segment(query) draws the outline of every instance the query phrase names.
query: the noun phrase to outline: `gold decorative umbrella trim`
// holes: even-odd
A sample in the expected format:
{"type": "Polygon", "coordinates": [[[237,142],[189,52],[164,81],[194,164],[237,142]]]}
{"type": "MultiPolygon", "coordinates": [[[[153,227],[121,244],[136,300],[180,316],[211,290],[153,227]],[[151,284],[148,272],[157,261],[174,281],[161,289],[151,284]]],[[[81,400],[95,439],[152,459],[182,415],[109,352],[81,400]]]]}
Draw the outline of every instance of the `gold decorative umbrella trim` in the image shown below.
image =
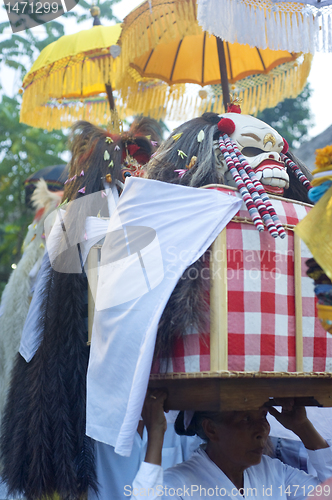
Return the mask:
{"type": "Polygon", "coordinates": [[[145,2],[128,14],[124,20],[122,27],[122,32],[118,43],[122,46],[122,70],[123,72],[132,61],[160,43],[165,43],[177,37],[182,38],[187,35],[193,35],[201,33],[202,29],[198,26],[196,16],[196,4],[195,0],[161,0],[154,0],[151,8],[149,2],[145,2]]]}
{"type": "MultiPolygon", "coordinates": [[[[166,86],[153,90],[149,99],[142,98],[142,93],[139,86],[140,75],[132,68],[128,70],[127,75],[121,83],[121,93],[127,103],[128,107],[139,113],[158,119],[185,120],[198,116],[205,112],[215,112],[220,114],[224,112],[221,86],[217,86],[220,90],[217,95],[216,90],[197,92],[193,95],[184,92],[184,85],[179,84],[171,86],[166,86]],[[204,98],[198,97],[203,92],[204,98]]],[[[286,97],[296,97],[304,88],[311,68],[312,54],[306,54],[297,61],[286,63],[276,68],[268,75],[254,75],[236,82],[234,93],[242,99],[241,107],[244,114],[256,114],[266,108],[275,106],[286,97]]]]}
{"type": "Polygon", "coordinates": [[[81,99],[63,99],[59,100],[53,99],[42,105],[35,107],[32,112],[30,111],[21,110],[20,121],[34,127],[38,127],[48,130],[58,129],[70,127],[76,120],[86,120],[97,125],[102,125],[106,126],[109,122],[118,117],[122,119],[126,118],[135,114],[142,114],[160,119],[166,119],[171,111],[183,97],[185,90],[185,85],[174,85],[171,91],[166,83],[158,81],[135,81],[129,74],[126,80],[126,87],[116,92],[116,113],[111,112],[108,101],[105,94],[96,97],[81,99]]]}

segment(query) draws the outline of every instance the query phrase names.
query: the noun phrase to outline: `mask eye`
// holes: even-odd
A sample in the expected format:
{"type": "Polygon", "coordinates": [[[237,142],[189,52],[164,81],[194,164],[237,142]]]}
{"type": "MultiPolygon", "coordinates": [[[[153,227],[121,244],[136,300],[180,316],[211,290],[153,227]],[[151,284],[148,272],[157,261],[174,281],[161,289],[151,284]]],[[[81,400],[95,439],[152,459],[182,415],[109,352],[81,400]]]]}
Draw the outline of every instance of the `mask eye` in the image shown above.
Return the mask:
{"type": "Polygon", "coordinates": [[[249,157],[253,157],[263,153],[265,153],[265,151],[259,148],[251,147],[246,147],[242,149],[241,153],[245,156],[249,157]]]}
{"type": "Polygon", "coordinates": [[[127,169],[122,169],[122,173],[121,171],[122,175],[123,181],[128,177],[131,177],[132,175],[132,173],[127,169]]]}

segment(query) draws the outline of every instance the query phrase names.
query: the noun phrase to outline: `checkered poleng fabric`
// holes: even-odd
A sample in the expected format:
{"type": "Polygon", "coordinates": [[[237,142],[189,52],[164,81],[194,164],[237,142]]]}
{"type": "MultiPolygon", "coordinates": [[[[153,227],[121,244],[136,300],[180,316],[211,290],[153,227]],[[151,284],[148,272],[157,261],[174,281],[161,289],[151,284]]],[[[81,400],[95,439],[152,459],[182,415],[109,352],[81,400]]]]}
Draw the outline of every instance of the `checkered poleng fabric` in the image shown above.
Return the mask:
{"type": "MultiPolygon", "coordinates": [[[[228,369],[238,371],[262,371],[291,372],[296,371],[295,356],[295,309],[294,286],[294,232],[288,228],[286,239],[272,238],[268,232],[260,233],[252,224],[231,221],[227,226],[226,233],[227,247],[228,329],[228,369]]],[[[306,276],[305,260],[312,255],[301,241],[302,293],[303,327],[303,359],[305,372],[332,372],[332,336],[324,331],[317,317],[313,281],[306,276]]],[[[197,372],[210,370],[210,360],[209,333],[188,332],[175,346],[174,355],[168,365],[167,372],[197,372]]],[[[283,225],[294,226],[304,217],[310,208],[299,203],[273,199],[272,203],[283,225]]],[[[249,215],[245,208],[236,215],[249,219],[249,215]]],[[[155,365],[153,372],[158,371],[155,365]]]]}

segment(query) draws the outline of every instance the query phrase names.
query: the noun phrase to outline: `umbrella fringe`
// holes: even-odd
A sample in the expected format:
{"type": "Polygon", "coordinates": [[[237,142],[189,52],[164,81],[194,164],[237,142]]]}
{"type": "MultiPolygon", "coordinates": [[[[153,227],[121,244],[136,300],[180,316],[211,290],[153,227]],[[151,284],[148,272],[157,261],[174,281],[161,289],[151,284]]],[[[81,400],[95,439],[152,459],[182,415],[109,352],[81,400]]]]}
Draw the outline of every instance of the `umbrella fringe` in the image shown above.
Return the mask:
{"type": "Polygon", "coordinates": [[[195,0],[184,0],[180,2],[176,0],[171,0],[167,6],[163,4],[164,0],[154,0],[151,12],[148,3],[143,4],[141,9],[135,9],[134,13],[130,14],[125,18],[119,42],[122,46],[121,69],[122,73],[126,71],[130,61],[131,61],[157,46],[160,42],[165,43],[177,37],[200,34],[201,30],[197,23],[196,16],[196,4],[195,0]],[[148,25],[151,29],[146,29],[148,25]]]}
{"type": "Polygon", "coordinates": [[[88,59],[80,65],[73,65],[66,67],[62,67],[52,73],[48,76],[36,77],[33,81],[26,86],[23,97],[21,112],[22,116],[40,106],[44,105],[52,98],[56,96],[60,105],[62,99],[58,97],[64,95],[73,98],[78,98],[92,96],[104,92],[106,83],[115,86],[115,76],[119,68],[119,64],[118,60],[114,60],[109,54],[105,54],[92,59],[88,59]]]}
{"type": "Polygon", "coordinates": [[[262,49],[268,47],[273,50],[285,50],[292,52],[314,53],[316,51],[331,51],[332,47],[328,41],[331,10],[330,6],[318,9],[314,6],[307,6],[300,3],[278,2],[277,4],[271,0],[237,0],[198,0],[197,16],[198,22],[204,30],[231,43],[249,44],[262,49]]]}
{"type": "MultiPolygon", "coordinates": [[[[185,84],[180,84],[170,87],[165,83],[151,80],[135,81],[135,71],[129,71],[122,80],[116,103],[118,116],[123,119],[134,114],[140,114],[157,119],[186,120],[210,111],[224,113],[222,95],[208,96],[203,99],[195,97],[189,102],[185,94],[185,84]]],[[[303,90],[311,68],[312,54],[305,54],[302,62],[291,67],[286,71],[255,87],[250,87],[234,93],[243,100],[242,109],[243,114],[256,114],[266,108],[273,107],[286,98],[294,98],[303,90]]],[[[107,100],[102,98],[85,102],[84,106],[79,103],[66,104],[62,106],[52,105],[39,106],[32,112],[22,105],[20,121],[29,125],[43,128],[47,130],[58,129],[71,126],[76,120],[86,120],[98,125],[106,125],[116,117],[111,114],[107,100]]]]}

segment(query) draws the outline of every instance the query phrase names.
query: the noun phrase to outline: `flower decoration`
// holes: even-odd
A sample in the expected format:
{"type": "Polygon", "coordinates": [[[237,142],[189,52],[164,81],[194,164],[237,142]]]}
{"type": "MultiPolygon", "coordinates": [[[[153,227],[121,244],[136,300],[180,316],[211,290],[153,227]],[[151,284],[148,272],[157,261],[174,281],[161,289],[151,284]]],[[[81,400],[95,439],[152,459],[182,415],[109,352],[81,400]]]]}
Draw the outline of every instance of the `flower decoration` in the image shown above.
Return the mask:
{"type": "Polygon", "coordinates": [[[188,165],[186,165],[187,170],[188,169],[191,169],[195,164],[197,160],[197,157],[196,156],[192,156],[192,157],[188,165]]]}
{"type": "Polygon", "coordinates": [[[114,163],[112,159],[108,166],[109,168],[113,168],[114,167],[114,163]]]}
{"type": "Polygon", "coordinates": [[[82,170],[80,174],[80,176],[84,176],[84,171],[82,170]]]}
{"type": "Polygon", "coordinates": [[[181,137],[183,133],[182,132],[177,134],[176,134],[172,136],[173,140],[176,141],[181,137]]]}
{"type": "Polygon", "coordinates": [[[187,156],[182,150],[178,150],[178,156],[182,157],[180,158],[182,159],[187,158],[187,156]]]}
{"type": "Polygon", "coordinates": [[[75,180],[76,180],[77,176],[76,173],[74,176],[68,179],[63,183],[66,184],[75,180]]]}
{"type": "Polygon", "coordinates": [[[68,200],[68,198],[66,198],[63,202],[59,204],[57,208],[61,208],[62,207],[66,204],[67,204],[68,200]]]}
{"type": "Polygon", "coordinates": [[[203,130],[201,130],[198,135],[197,138],[197,140],[199,143],[203,141],[205,136],[205,134],[203,130]]]}
{"type": "Polygon", "coordinates": [[[108,136],[107,138],[106,136],[105,142],[110,144],[114,142],[112,138],[108,136]]]}
{"type": "Polygon", "coordinates": [[[85,193],[86,188],[84,185],[84,187],[78,190],[78,193],[86,194],[85,193]]]}
{"type": "Polygon", "coordinates": [[[174,170],[175,173],[176,171],[181,179],[188,171],[187,169],[186,169],[178,169],[174,170]]]}
{"type": "Polygon", "coordinates": [[[316,159],[315,163],[317,168],[320,169],[326,169],[326,167],[332,168],[332,145],[329,145],[321,149],[317,149],[316,152],[316,159]]]}
{"type": "Polygon", "coordinates": [[[110,159],[110,155],[108,151],[106,150],[105,149],[104,156],[104,160],[106,161],[110,159]]]}

